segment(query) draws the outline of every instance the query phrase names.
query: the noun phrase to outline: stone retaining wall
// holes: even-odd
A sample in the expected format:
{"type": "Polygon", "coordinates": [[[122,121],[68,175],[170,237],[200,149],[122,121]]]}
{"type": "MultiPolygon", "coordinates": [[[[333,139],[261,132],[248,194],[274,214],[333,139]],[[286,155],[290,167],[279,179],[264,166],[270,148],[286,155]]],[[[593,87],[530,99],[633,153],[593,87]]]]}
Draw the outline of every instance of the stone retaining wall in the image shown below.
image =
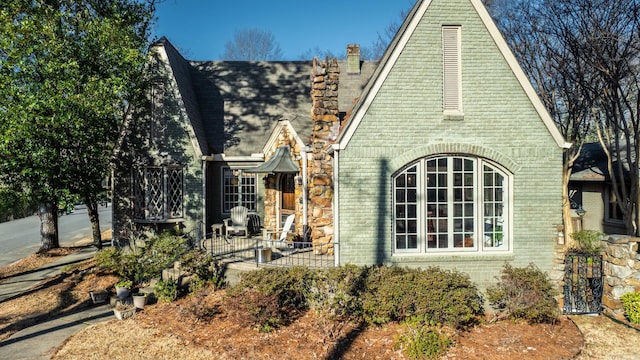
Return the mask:
{"type": "Polygon", "coordinates": [[[611,235],[601,242],[602,247],[604,279],[604,284],[602,304],[604,313],[619,320],[625,320],[623,307],[620,299],[623,294],[630,292],[640,292],[640,263],[638,251],[638,242],[640,242],[640,238],[636,238],[622,235],[611,235]]]}

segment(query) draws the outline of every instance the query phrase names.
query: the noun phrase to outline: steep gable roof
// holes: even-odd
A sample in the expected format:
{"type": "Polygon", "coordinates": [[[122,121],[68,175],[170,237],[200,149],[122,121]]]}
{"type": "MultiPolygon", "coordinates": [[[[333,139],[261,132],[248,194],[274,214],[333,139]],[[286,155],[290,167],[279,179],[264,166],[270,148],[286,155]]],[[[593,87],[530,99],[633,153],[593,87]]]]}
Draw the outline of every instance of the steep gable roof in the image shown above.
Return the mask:
{"type": "Polygon", "coordinates": [[[209,153],[205,135],[204,127],[201,118],[197,100],[193,87],[189,64],[164,36],[157,42],[159,55],[166,61],[177,85],[177,90],[174,94],[175,99],[179,102],[179,107],[185,114],[187,119],[186,128],[193,145],[199,156],[209,153]]]}
{"type": "MultiPolygon", "coordinates": [[[[401,55],[404,48],[434,0],[418,0],[406,18],[385,52],[376,70],[369,81],[355,106],[352,114],[333,147],[337,149],[344,149],[347,145],[394,65],[401,55]]],[[[489,14],[480,0],[469,0],[481,20],[527,96],[557,145],[562,148],[567,148],[572,145],[566,141],[555,125],[552,119],[541,101],[532,86],[489,14]]]]}

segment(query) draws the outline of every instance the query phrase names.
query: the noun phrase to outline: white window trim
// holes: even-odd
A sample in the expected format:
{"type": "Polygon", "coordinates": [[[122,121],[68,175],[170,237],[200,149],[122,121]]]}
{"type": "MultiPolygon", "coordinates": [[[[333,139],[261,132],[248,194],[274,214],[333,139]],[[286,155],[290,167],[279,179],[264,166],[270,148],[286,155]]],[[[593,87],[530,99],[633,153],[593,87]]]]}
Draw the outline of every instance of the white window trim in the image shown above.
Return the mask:
{"type": "Polygon", "coordinates": [[[461,26],[442,26],[442,41],[443,81],[443,90],[442,94],[443,98],[443,114],[446,116],[463,116],[462,83],[462,64],[461,41],[461,26]]]}
{"type": "MultiPolygon", "coordinates": [[[[482,176],[482,165],[487,164],[501,172],[505,178],[503,186],[505,186],[504,201],[506,219],[503,224],[503,233],[507,238],[502,247],[485,247],[483,241],[476,241],[473,248],[450,249],[427,248],[427,220],[426,215],[427,211],[426,190],[426,161],[435,157],[423,158],[409,164],[392,176],[392,256],[410,256],[477,255],[490,255],[511,253],[513,248],[513,202],[514,198],[513,191],[514,182],[513,175],[500,165],[480,157],[459,154],[441,155],[436,157],[444,156],[450,159],[457,158],[471,158],[475,160],[475,166],[474,175],[476,179],[482,176]],[[396,215],[395,178],[414,165],[418,165],[417,173],[418,181],[417,187],[418,191],[417,195],[418,245],[416,249],[396,249],[396,230],[395,225],[396,215]]],[[[476,209],[474,234],[484,234],[483,225],[478,219],[484,218],[482,210],[484,203],[484,183],[476,183],[475,187],[474,196],[479,198],[474,199],[474,205],[476,209]]]]}
{"type": "MultiPolygon", "coordinates": [[[[226,173],[229,171],[233,172],[240,169],[229,167],[223,167],[221,174],[221,195],[220,199],[221,203],[221,212],[224,214],[230,214],[230,209],[235,206],[239,206],[237,203],[231,206],[227,209],[225,208],[226,196],[226,190],[225,185],[226,173]]],[[[254,193],[255,200],[254,198],[253,208],[246,206],[244,202],[242,205],[246,207],[251,211],[258,211],[258,190],[257,175],[250,173],[242,173],[242,178],[245,179],[252,178],[253,181],[254,193]]],[[[247,184],[242,186],[248,186],[247,184]]]]}

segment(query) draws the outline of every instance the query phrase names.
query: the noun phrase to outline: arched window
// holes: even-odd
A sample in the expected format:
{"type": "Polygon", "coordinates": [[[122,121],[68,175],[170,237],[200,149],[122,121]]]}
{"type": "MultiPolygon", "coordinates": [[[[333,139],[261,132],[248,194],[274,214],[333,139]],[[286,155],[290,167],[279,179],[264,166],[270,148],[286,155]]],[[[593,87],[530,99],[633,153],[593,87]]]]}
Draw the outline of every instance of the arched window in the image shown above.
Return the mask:
{"type": "Polygon", "coordinates": [[[471,251],[475,252],[502,251],[509,250],[509,175],[498,167],[485,159],[467,156],[447,155],[421,159],[407,166],[393,177],[393,197],[394,214],[393,223],[394,253],[426,253],[471,251]]]}

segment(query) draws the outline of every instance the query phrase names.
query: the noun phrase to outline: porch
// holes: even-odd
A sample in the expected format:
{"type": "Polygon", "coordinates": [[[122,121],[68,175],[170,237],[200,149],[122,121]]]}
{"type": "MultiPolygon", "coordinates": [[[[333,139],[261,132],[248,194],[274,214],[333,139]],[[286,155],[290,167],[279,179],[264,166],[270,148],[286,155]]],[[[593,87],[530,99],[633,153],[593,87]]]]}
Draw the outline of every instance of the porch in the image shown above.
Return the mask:
{"type": "Polygon", "coordinates": [[[238,236],[228,236],[212,234],[205,239],[201,245],[214,259],[225,262],[241,262],[259,267],[282,267],[305,266],[311,268],[326,268],[335,266],[334,252],[339,244],[331,243],[315,245],[310,242],[297,241],[287,242],[275,240],[266,240],[259,236],[242,237],[238,236]]]}

